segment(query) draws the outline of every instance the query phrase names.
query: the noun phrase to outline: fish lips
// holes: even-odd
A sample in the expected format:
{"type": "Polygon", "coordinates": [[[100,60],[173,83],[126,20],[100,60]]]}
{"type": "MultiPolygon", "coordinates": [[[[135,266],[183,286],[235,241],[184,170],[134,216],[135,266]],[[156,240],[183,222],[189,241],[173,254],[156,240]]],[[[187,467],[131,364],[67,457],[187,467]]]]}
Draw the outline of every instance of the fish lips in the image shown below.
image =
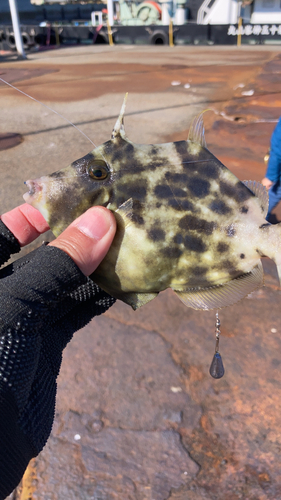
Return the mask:
{"type": "Polygon", "coordinates": [[[45,195],[44,185],[45,184],[41,183],[42,179],[36,179],[34,180],[29,180],[25,181],[25,184],[29,190],[29,191],[24,194],[23,197],[25,201],[35,207],[38,205],[36,204],[42,203],[43,199],[45,195]]]}

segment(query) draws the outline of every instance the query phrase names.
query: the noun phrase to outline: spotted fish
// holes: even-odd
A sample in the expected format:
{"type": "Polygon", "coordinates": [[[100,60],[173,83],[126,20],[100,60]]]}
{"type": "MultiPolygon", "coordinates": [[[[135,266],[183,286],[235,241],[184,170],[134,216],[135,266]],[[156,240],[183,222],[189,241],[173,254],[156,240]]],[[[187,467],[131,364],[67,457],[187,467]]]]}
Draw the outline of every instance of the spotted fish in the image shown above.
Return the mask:
{"type": "Polygon", "coordinates": [[[260,257],[267,256],[274,260],[280,273],[281,266],[281,225],[271,225],[265,221],[268,203],[266,190],[261,184],[252,181],[240,182],[206,147],[202,114],[195,118],[190,128],[188,140],[164,144],[148,145],[135,144],[127,138],[124,127],[125,99],[118,119],[113,130],[111,139],[65,168],[50,175],[26,182],[29,192],[24,195],[24,199],[40,211],[57,237],[75,218],[94,205],[102,205],[113,211],[117,221],[117,233],[110,250],[103,261],[91,277],[102,289],[136,309],[156,297],[159,292],[170,287],[187,306],[197,309],[218,309],[235,303],[256,289],[263,285],[263,272],[260,257]]]}

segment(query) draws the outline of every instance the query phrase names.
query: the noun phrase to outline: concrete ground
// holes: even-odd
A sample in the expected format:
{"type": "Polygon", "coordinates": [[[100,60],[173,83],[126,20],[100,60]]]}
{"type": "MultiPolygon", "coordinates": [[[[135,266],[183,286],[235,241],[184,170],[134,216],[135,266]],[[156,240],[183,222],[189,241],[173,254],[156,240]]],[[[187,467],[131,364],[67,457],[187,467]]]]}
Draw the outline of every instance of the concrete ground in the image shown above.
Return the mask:
{"type": "MultiPolygon", "coordinates": [[[[281,441],[281,360],[280,313],[281,297],[274,264],[265,259],[265,287],[239,303],[221,311],[221,349],[226,375],[218,381],[210,378],[209,369],[215,346],[215,312],[199,312],[185,307],[170,289],[136,312],[119,301],[104,315],[95,319],[76,335],[65,351],[58,386],[56,417],[51,437],[42,453],[29,466],[22,483],[12,495],[10,499],[161,500],[276,500],[281,498],[280,463],[281,441]]],[[[0,55],[0,77],[52,108],[75,124],[97,145],[108,139],[120,109],[125,92],[129,92],[125,123],[127,135],[135,142],[156,143],[187,138],[190,121],[195,114],[207,108],[213,111],[205,114],[206,138],[209,149],[241,179],[261,180],[265,170],[263,158],[268,149],[271,133],[281,113],[281,56],[279,47],[107,47],[83,46],[29,54],[28,61],[18,61],[11,55],[0,55]]],[[[56,171],[94,148],[92,144],[72,126],[50,110],[0,82],[0,205],[2,213],[22,202],[23,181],[56,171]]],[[[278,207],[276,217],[281,215],[278,207]]]]}

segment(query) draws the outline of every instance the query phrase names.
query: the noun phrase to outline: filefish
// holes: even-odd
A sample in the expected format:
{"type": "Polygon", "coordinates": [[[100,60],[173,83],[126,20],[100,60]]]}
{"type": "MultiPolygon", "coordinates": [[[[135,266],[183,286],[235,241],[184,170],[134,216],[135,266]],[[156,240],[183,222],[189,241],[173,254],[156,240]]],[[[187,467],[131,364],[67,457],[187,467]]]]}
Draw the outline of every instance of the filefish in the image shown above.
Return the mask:
{"type": "Polygon", "coordinates": [[[109,208],[115,215],[117,222],[117,232],[110,250],[91,278],[105,291],[136,309],[152,300],[160,292],[171,287],[184,304],[195,309],[218,309],[235,303],[263,285],[263,270],[260,257],[267,256],[275,261],[281,278],[281,233],[280,224],[272,225],[265,220],[268,204],[267,192],[262,185],[254,181],[242,182],[217,159],[207,148],[205,137],[202,113],[195,118],[190,128],[188,140],[162,144],[135,144],[127,138],[124,126],[125,98],[119,117],[114,127],[111,139],[63,169],[35,180],[26,181],[29,191],[23,198],[40,211],[57,237],[72,221],[92,206],[99,205],[109,208]]]}

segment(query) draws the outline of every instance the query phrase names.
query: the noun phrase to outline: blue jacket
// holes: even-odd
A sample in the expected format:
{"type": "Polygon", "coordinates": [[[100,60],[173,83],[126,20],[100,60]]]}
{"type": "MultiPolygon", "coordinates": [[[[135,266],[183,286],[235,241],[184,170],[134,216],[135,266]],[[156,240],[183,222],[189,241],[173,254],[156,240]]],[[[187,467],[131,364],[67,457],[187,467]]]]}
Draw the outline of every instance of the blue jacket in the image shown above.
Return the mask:
{"type": "Polygon", "coordinates": [[[273,132],[271,139],[271,144],[270,155],[269,159],[266,173],[265,177],[269,179],[274,183],[281,179],[281,118],[280,118],[273,132]]]}

